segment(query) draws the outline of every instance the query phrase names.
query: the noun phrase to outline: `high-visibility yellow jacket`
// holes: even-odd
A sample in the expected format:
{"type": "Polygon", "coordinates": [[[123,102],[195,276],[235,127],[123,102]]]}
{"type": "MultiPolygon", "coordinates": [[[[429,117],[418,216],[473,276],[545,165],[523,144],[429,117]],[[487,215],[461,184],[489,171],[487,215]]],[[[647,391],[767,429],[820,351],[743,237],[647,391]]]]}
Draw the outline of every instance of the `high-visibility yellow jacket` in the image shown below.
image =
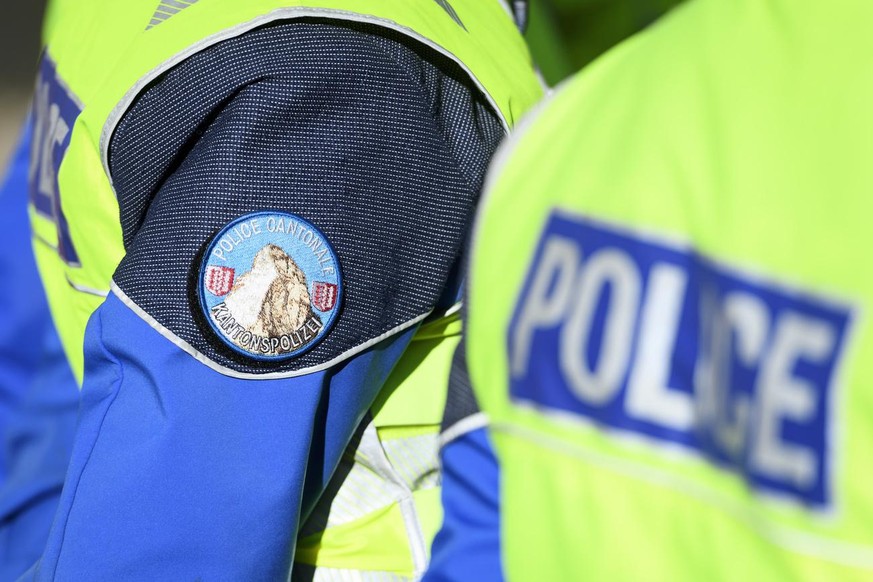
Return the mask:
{"type": "Polygon", "coordinates": [[[873,68],[869,65],[873,4],[856,0],[824,3],[792,0],[694,0],[614,50],[564,85],[503,154],[476,225],[468,281],[467,359],[474,392],[488,420],[500,468],[502,559],[509,580],[805,581],[868,580],[873,576],[873,497],[868,482],[873,407],[870,324],[873,281],[866,257],[873,240],[869,222],[873,184],[873,68]]]}

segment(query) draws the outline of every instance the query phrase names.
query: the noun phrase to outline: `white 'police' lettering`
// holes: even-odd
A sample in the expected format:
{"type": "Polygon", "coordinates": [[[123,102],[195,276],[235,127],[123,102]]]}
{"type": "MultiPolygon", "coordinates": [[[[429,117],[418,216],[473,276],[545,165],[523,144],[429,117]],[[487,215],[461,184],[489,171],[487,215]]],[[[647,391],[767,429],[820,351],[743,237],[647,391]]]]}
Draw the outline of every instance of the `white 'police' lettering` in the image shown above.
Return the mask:
{"type": "Polygon", "coordinates": [[[230,254],[247,240],[261,233],[262,226],[259,218],[255,218],[239,224],[222,236],[212,251],[213,256],[223,261],[227,261],[230,254]]]}
{"type": "Polygon", "coordinates": [[[623,254],[607,249],[588,259],[585,269],[579,270],[568,319],[563,328],[560,344],[560,367],[574,392],[582,400],[595,405],[612,399],[619,389],[629,360],[634,323],[634,313],[640,293],[640,281],[634,265],[623,254]],[[584,357],[577,357],[588,351],[590,335],[598,299],[607,285],[611,286],[611,300],[609,304],[600,352],[595,364],[589,365],[584,357]]]}
{"type": "Polygon", "coordinates": [[[751,463],[756,470],[774,479],[791,481],[799,487],[809,486],[814,480],[818,469],[815,452],[806,447],[790,444],[780,437],[782,421],[789,419],[801,424],[812,416],[816,406],[815,385],[798,377],[792,372],[798,363],[804,361],[820,362],[831,356],[835,341],[834,329],[822,321],[812,319],[796,313],[789,313],[778,319],[772,348],[764,361],[760,376],[758,390],[760,401],[757,431],[751,449],[751,463]]]}
{"type": "Polygon", "coordinates": [[[680,269],[672,265],[660,264],[653,267],[649,280],[649,288],[642,306],[641,321],[636,359],[631,371],[626,406],[631,416],[675,429],[686,431],[693,428],[693,402],[690,395],[669,388],[670,358],[670,348],[675,344],[678,331],[678,322],[682,301],[687,285],[687,275],[680,269]]]}
{"type": "Polygon", "coordinates": [[[542,238],[509,330],[511,397],[585,416],[619,429],[690,447],[719,465],[734,467],[753,487],[785,494],[812,504],[828,504],[830,459],[828,441],[833,407],[831,386],[850,315],[847,307],[745,277],[719,267],[689,251],[647,242],[583,220],[553,215],[542,238]],[[557,369],[559,382],[544,382],[541,378],[554,378],[557,369]]]}

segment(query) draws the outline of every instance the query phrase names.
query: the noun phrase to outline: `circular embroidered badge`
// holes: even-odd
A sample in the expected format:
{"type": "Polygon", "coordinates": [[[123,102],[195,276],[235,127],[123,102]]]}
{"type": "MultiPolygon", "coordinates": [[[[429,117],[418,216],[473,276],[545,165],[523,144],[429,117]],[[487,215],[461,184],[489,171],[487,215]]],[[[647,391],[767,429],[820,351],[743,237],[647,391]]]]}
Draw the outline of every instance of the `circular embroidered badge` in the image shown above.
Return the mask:
{"type": "Polygon", "coordinates": [[[312,348],[320,341],[335,322],[343,295],[338,260],[326,237],[310,223],[290,213],[268,211],[249,214],[236,219],[221,230],[207,248],[200,271],[199,290],[202,308],[212,328],[221,339],[237,352],[259,360],[280,360],[299,355],[312,348]]]}

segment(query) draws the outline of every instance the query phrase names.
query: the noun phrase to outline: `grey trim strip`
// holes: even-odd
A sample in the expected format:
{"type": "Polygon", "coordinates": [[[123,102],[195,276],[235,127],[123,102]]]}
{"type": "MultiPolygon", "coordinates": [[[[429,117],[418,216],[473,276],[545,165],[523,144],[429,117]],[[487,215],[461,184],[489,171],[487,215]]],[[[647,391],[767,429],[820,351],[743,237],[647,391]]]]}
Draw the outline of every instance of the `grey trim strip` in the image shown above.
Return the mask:
{"type": "Polygon", "coordinates": [[[168,15],[167,17],[174,15],[180,12],[182,9],[174,7],[162,2],[155,11],[154,18],[161,14],[168,15]]]}
{"type": "Polygon", "coordinates": [[[51,243],[47,240],[41,236],[34,232],[33,231],[32,235],[35,240],[48,247],[56,252],[60,251],[59,250],[57,245],[51,243]]]}
{"type": "Polygon", "coordinates": [[[199,0],[161,0],[146,28],[148,30],[165,21],[174,15],[196,3],[199,0]]]}
{"type": "Polygon", "coordinates": [[[447,316],[453,315],[461,310],[463,305],[461,301],[458,301],[458,302],[454,304],[444,313],[444,317],[449,317],[447,316]]]}
{"type": "Polygon", "coordinates": [[[161,0],[161,4],[181,9],[187,8],[198,0],[195,0],[188,2],[177,0],[161,0]]]}
{"type": "MultiPolygon", "coordinates": [[[[74,289],[81,292],[97,296],[104,297],[108,296],[108,291],[105,291],[74,283],[65,273],[65,278],[68,284],[74,289]]],[[[33,239],[58,253],[58,247],[52,244],[36,233],[32,233],[33,239]]],[[[67,264],[70,266],[81,267],[78,264],[74,265],[67,264]]]]}
{"type": "Polygon", "coordinates": [[[461,310],[462,306],[462,302],[457,302],[443,311],[439,311],[435,309],[430,313],[430,317],[431,321],[435,321],[443,319],[453,315],[461,310]]]}
{"type": "Polygon", "coordinates": [[[448,0],[435,0],[440,7],[444,9],[455,22],[465,31],[467,31],[465,26],[459,17],[457,13],[451,5],[448,0]]]}
{"type": "Polygon", "coordinates": [[[479,429],[489,426],[489,419],[485,413],[479,412],[462,419],[440,433],[439,438],[439,447],[443,448],[455,440],[469,433],[479,429]]]}
{"type": "Polygon", "coordinates": [[[71,287],[77,291],[88,294],[98,296],[104,298],[108,296],[109,292],[78,284],[73,282],[69,277],[65,275],[66,281],[71,287]]]}
{"type": "Polygon", "coordinates": [[[81,263],[77,262],[69,262],[64,259],[60,256],[60,250],[58,246],[50,242],[44,238],[32,231],[32,238],[37,241],[46,246],[58,254],[58,258],[62,260],[67,267],[76,268],[81,268],[81,263]]]}
{"type": "Polygon", "coordinates": [[[122,117],[136,98],[146,86],[166,71],[193,55],[217,43],[243,34],[253,29],[278,20],[290,20],[308,17],[317,17],[376,25],[396,31],[418,41],[455,62],[468,76],[481,92],[500,119],[506,133],[510,132],[509,124],[495,100],[465,63],[450,52],[424,36],[391,20],[340,10],[313,8],[288,7],[277,9],[239,25],[218,32],[192,45],[153,69],[140,79],[125,95],[108,116],[100,136],[100,154],[105,173],[114,192],[114,185],[108,162],[108,151],[110,139],[122,117]]]}
{"type": "Polygon", "coordinates": [[[257,374],[240,372],[218,364],[166,328],[141,308],[131,299],[112,280],[111,285],[111,291],[129,308],[149,325],[168,340],[206,366],[223,375],[236,378],[254,380],[265,380],[297,377],[325,370],[373,346],[386,339],[415,325],[426,318],[430,312],[418,316],[372,339],[346,351],[331,360],[315,366],[287,372],[275,372],[263,374],[257,374]]]}
{"type": "Polygon", "coordinates": [[[429,545],[425,540],[415,503],[414,493],[395,469],[381,444],[374,422],[371,420],[365,430],[359,448],[373,465],[378,475],[402,491],[402,497],[396,500],[401,512],[406,530],[409,547],[412,557],[414,571],[413,578],[418,579],[423,575],[428,563],[428,549],[429,545]]]}

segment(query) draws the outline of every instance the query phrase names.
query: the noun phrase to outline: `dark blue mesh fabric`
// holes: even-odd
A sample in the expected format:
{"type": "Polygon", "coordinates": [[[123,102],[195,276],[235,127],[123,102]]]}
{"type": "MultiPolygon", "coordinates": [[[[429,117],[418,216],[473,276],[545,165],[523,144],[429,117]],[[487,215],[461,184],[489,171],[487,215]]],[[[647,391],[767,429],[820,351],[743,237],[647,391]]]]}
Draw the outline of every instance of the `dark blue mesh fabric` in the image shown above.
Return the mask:
{"type": "Polygon", "coordinates": [[[462,72],[450,62],[398,34],[371,27],[316,21],[281,24],[254,31],[203,51],[173,69],[142,94],[125,115],[111,140],[110,165],[119,200],[126,255],[115,274],[115,282],[133,301],[169,330],[217,363],[246,373],[294,370],[323,363],[432,309],[443,291],[467,231],[486,165],[502,135],[501,124],[462,72]],[[338,322],[318,346],[300,357],[279,363],[254,362],[229,350],[206,325],[196,298],[197,273],[204,248],[219,229],[239,216],[267,208],[296,213],[317,226],[332,243],[342,266],[345,300],[338,322]]]}
{"type": "Polygon", "coordinates": [[[467,365],[465,341],[463,339],[456,349],[453,357],[449,380],[447,400],[441,425],[441,432],[445,432],[459,422],[481,411],[473,390],[467,365]]]}

